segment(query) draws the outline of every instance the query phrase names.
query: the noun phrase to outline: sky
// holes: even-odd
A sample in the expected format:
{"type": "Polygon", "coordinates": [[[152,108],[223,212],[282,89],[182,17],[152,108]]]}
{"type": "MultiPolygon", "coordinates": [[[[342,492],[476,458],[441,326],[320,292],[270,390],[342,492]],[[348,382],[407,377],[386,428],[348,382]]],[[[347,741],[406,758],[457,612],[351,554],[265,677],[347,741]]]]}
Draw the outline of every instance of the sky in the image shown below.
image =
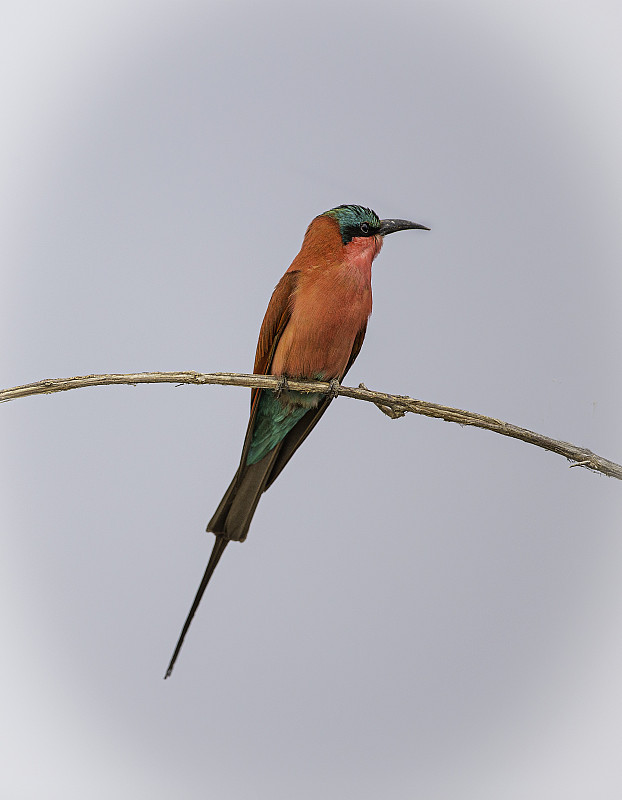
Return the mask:
{"type": "MultiPolygon", "coordinates": [[[[622,795],[622,489],[617,481],[574,468],[558,456],[494,434],[418,417],[391,420],[366,403],[339,398],[260,504],[246,543],[229,547],[204,597],[170,681],[161,680],[214,541],[204,529],[237,466],[248,414],[247,389],[159,385],[94,388],[12,401],[0,407],[0,576],[2,797],[19,800],[138,798],[288,799],[425,797],[429,800],[612,800],[622,795]]],[[[346,382],[488,414],[622,461],[620,345],[622,168],[621,7],[613,2],[322,2],[50,2],[4,4],[0,28],[2,124],[0,132],[1,382],[3,388],[52,377],[152,370],[251,371],[259,326],[273,288],[294,257],[312,217],[343,202],[370,206],[382,217],[410,218],[433,229],[391,235],[374,265],[374,308],[364,347],[346,382]]]]}

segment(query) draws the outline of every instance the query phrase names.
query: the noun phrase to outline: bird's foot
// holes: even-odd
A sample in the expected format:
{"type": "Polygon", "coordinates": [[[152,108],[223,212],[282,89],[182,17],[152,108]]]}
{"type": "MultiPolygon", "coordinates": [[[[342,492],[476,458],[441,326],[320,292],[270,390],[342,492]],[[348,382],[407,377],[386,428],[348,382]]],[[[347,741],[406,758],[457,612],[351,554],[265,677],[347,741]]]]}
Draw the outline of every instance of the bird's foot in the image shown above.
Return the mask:
{"type": "Polygon", "coordinates": [[[336,378],[332,378],[329,383],[330,388],[327,395],[331,400],[338,396],[340,387],[340,383],[336,378]]]}
{"type": "Polygon", "coordinates": [[[283,375],[279,377],[277,386],[274,390],[274,393],[277,398],[281,396],[283,392],[288,390],[288,382],[287,377],[283,375]]]}

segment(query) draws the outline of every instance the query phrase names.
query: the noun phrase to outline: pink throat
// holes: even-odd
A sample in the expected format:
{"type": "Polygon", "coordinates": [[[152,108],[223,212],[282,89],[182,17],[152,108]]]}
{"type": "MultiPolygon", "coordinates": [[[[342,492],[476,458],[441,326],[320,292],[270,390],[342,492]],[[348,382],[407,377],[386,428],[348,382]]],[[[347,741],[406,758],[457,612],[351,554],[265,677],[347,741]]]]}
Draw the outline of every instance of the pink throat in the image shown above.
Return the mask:
{"type": "Polygon", "coordinates": [[[383,241],[383,237],[378,235],[371,237],[355,237],[344,247],[346,256],[345,263],[351,272],[356,274],[367,284],[371,285],[371,273],[372,263],[379,253],[382,247],[383,241]]]}

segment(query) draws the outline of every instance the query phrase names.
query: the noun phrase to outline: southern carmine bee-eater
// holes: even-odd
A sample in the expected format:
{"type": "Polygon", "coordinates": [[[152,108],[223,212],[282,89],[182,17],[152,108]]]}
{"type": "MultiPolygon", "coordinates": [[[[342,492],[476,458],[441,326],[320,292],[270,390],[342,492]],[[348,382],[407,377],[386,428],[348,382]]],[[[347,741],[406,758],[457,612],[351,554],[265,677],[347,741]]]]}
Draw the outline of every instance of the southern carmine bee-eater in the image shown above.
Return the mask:
{"type": "Polygon", "coordinates": [[[372,210],[356,205],[341,205],[316,217],[308,227],[300,251],[274,290],[261,327],[255,358],[254,373],[282,377],[283,386],[279,391],[252,389],[250,416],[238,470],[206,529],[217,537],[207,567],[182,630],[165,677],[170,676],[187,631],[214,569],[230,541],[244,541],[260,497],[271,485],[325,412],[332,399],[330,395],[298,392],[287,390],[287,378],[326,381],[341,381],[359,354],[372,308],[371,270],[373,261],[381,250],[384,235],[407,229],[430,230],[422,225],[402,219],[380,219],[372,210]]]}

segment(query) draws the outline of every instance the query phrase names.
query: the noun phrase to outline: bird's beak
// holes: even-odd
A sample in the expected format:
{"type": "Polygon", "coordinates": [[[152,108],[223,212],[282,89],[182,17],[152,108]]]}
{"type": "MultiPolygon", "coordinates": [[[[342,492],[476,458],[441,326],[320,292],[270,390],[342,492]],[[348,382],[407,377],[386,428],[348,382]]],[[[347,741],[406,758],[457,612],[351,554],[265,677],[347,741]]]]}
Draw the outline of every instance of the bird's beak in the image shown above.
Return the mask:
{"type": "Polygon", "coordinates": [[[380,235],[385,236],[391,233],[409,229],[417,229],[430,230],[428,227],[411,221],[399,219],[385,219],[381,221],[381,226],[379,232],[380,235]]]}

